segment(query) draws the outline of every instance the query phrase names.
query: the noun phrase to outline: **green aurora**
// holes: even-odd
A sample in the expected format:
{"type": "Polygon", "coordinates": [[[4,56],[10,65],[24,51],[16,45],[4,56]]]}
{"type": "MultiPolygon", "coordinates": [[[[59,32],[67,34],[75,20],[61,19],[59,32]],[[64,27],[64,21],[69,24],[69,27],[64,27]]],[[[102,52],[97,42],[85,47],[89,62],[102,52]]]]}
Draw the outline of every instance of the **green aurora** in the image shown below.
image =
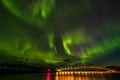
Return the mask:
{"type": "MultiPolygon", "coordinates": [[[[13,14],[18,18],[22,20],[26,24],[34,25],[35,27],[36,35],[34,31],[30,32],[33,28],[26,30],[22,26],[22,28],[18,26],[18,24],[13,21],[9,22],[9,24],[4,24],[3,26],[7,27],[5,28],[1,28],[0,37],[0,50],[5,51],[4,55],[11,57],[16,56],[18,61],[23,61],[29,63],[40,63],[42,62],[46,64],[52,64],[56,65],[59,64],[64,63],[64,61],[65,57],[57,55],[58,53],[54,40],[55,40],[56,31],[58,27],[50,27],[45,25],[47,25],[47,21],[49,21],[50,16],[56,12],[56,13],[60,11],[57,8],[57,0],[35,0],[28,1],[30,0],[24,0],[23,2],[19,2],[22,0],[15,1],[17,0],[2,0],[3,5],[13,14]],[[29,60],[20,59],[22,56],[22,58],[26,58],[29,60]],[[12,26],[10,30],[8,25],[12,26]],[[33,36],[30,35],[33,34],[33,36]]],[[[104,56],[102,55],[107,55],[111,52],[118,48],[120,48],[120,36],[119,29],[120,31],[119,24],[117,23],[113,23],[113,25],[109,25],[110,20],[109,22],[106,22],[104,26],[100,25],[100,27],[97,27],[90,31],[86,29],[90,29],[88,26],[87,28],[85,24],[83,27],[80,23],[79,26],[74,29],[71,28],[71,30],[65,28],[66,33],[65,31],[58,32],[61,37],[62,41],[62,44],[65,51],[65,53],[60,53],[62,54],[66,54],[69,57],[70,56],[74,57],[73,59],[77,57],[79,59],[75,61],[66,64],[77,64],[75,63],[85,64],[91,62],[94,58],[104,56]],[[99,38],[102,40],[97,40],[94,34],[98,35],[103,36],[99,38]],[[89,44],[89,46],[86,45],[89,44]]],[[[90,6],[93,4],[89,4],[88,3],[83,1],[83,3],[85,3],[83,10],[84,11],[86,12],[86,10],[91,11],[92,10],[90,6]],[[88,5],[89,7],[85,6],[88,5]]],[[[59,17],[64,17],[63,15],[61,11],[60,10],[61,13],[59,17]]],[[[69,15],[64,18],[68,18],[69,21],[69,15]]],[[[74,15],[78,15],[79,12],[74,14],[74,15]]],[[[59,23],[59,19],[57,23],[57,20],[55,24],[59,23]]],[[[64,15],[67,15],[67,11],[64,15]]],[[[83,11],[80,15],[82,15],[83,11]]],[[[66,19],[64,19],[63,23],[66,19]]],[[[49,26],[52,26],[52,22],[51,25],[49,26]]],[[[73,15],[73,13],[70,14],[73,15]]],[[[67,3],[66,6],[68,5],[67,3]]],[[[54,20],[53,23],[55,22],[54,20]]],[[[75,24],[74,27],[76,26],[75,24]]],[[[32,27],[34,26],[29,26],[32,27]]]]}
{"type": "Polygon", "coordinates": [[[26,0],[21,3],[21,1],[16,2],[16,0],[2,0],[3,4],[13,13],[18,17],[30,23],[32,23],[39,26],[42,26],[44,22],[44,20],[47,16],[51,12],[55,5],[55,1],[53,0],[39,0],[35,1],[33,0],[33,2],[32,3],[28,3],[29,1],[30,0],[26,0]],[[17,7],[15,6],[19,6],[18,5],[22,7],[17,7]]]}

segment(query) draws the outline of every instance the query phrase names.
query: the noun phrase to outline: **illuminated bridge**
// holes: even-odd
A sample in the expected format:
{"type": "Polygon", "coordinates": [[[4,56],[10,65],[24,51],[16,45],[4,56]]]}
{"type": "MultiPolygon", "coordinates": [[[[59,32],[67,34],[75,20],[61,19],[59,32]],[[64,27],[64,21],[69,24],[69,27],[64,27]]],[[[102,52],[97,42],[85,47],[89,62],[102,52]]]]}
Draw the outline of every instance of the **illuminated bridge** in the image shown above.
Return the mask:
{"type": "Polygon", "coordinates": [[[59,67],[55,70],[58,72],[56,73],[61,75],[64,74],[64,75],[67,74],[75,74],[88,73],[110,73],[115,71],[108,68],[106,68],[102,66],[66,66],[64,67],[59,67]]]}

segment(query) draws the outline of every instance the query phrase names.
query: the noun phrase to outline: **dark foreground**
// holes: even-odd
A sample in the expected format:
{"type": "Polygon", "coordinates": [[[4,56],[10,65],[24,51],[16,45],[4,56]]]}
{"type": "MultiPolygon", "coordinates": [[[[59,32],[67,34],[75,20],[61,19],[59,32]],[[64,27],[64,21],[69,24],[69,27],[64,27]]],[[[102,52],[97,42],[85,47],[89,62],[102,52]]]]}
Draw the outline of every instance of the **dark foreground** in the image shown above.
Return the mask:
{"type": "Polygon", "coordinates": [[[100,74],[102,73],[96,74],[91,74],[93,73],[89,74],[85,74],[73,75],[56,75],[56,73],[26,73],[28,74],[25,73],[23,74],[1,74],[0,76],[0,80],[120,80],[120,73],[104,73],[100,74]]]}

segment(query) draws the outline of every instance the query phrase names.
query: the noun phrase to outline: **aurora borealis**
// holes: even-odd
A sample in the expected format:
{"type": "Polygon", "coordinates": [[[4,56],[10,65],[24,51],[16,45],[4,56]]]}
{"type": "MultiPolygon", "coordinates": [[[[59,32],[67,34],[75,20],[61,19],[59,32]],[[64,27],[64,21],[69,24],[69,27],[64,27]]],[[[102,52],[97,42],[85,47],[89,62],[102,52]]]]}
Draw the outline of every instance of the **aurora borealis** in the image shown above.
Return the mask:
{"type": "Polygon", "coordinates": [[[93,1],[85,0],[31,0],[23,0],[25,1],[17,0],[1,0],[0,3],[0,12],[1,16],[0,21],[0,54],[15,60],[20,61],[27,63],[34,64],[55,64],[53,65],[65,64],[69,65],[76,64],[89,64],[93,63],[104,64],[119,64],[120,59],[117,57],[120,57],[119,51],[120,47],[120,25],[119,20],[120,22],[120,17],[119,4],[116,2],[112,1],[109,3],[111,1],[106,0],[107,1],[96,0],[98,1],[91,0],[93,1]],[[111,57],[114,53],[115,57],[111,57]]]}

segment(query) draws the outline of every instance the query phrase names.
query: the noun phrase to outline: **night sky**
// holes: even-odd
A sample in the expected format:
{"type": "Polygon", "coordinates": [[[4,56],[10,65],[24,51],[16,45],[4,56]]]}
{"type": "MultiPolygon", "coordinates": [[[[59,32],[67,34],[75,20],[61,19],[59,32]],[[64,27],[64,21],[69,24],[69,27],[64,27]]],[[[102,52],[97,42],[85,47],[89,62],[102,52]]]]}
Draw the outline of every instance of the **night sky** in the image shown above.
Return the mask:
{"type": "Polygon", "coordinates": [[[65,65],[86,64],[109,65],[120,65],[120,8],[119,3],[114,0],[59,0],[22,0],[24,1],[18,0],[1,0],[0,3],[0,63],[20,63],[44,65],[65,65]]]}

